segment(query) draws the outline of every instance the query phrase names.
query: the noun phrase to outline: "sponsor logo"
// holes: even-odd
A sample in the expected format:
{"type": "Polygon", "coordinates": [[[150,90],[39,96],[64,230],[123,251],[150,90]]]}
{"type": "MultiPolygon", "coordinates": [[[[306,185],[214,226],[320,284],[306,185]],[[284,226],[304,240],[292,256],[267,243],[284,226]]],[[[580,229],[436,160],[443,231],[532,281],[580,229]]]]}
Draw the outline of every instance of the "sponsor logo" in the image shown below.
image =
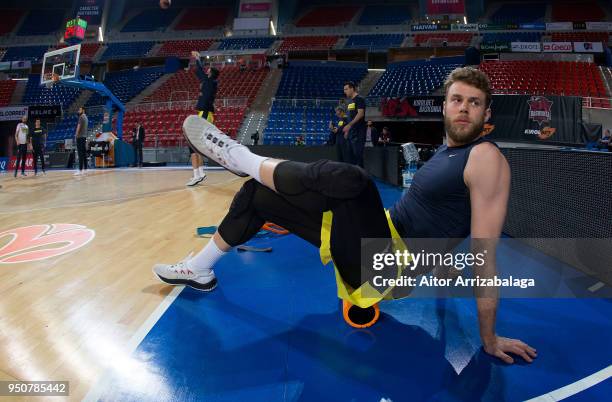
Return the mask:
{"type": "Polygon", "coordinates": [[[91,241],[95,236],[95,231],[84,226],[75,224],[41,224],[11,229],[0,233],[0,244],[4,243],[6,237],[11,239],[0,250],[0,264],[19,263],[38,261],[62,255],[80,249],[91,241]]]}
{"type": "Polygon", "coordinates": [[[551,121],[552,114],[551,110],[553,102],[549,100],[543,96],[532,96],[527,102],[529,106],[529,119],[533,121],[538,123],[541,128],[544,123],[551,121]]]}
{"type": "Polygon", "coordinates": [[[490,134],[495,128],[495,125],[489,123],[485,123],[482,131],[481,136],[486,136],[490,134]]]}

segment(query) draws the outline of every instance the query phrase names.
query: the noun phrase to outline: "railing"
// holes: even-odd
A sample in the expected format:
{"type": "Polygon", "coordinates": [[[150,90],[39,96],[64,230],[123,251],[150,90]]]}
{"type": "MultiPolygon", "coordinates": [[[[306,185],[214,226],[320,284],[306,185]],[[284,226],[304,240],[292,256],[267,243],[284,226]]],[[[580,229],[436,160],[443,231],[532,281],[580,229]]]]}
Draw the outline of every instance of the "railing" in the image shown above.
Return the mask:
{"type": "Polygon", "coordinates": [[[608,110],[612,110],[612,98],[607,98],[587,97],[583,97],[582,103],[584,108],[603,109],[608,110]]]}
{"type": "MultiPolygon", "coordinates": [[[[140,112],[160,111],[175,110],[184,110],[189,109],[194,110],[197,102],[196,100],[184,100],[180,101],[157,102],[141,103],[133,106],[133,108],[129,111],[140,112]]],[[[230,107],[235,108],[246,108],[248,103],[248,98],[244,97],[237,97],[235,98],[220,98],[215,101],[215,108],[225,107],[228,108],[230,107]]]]}

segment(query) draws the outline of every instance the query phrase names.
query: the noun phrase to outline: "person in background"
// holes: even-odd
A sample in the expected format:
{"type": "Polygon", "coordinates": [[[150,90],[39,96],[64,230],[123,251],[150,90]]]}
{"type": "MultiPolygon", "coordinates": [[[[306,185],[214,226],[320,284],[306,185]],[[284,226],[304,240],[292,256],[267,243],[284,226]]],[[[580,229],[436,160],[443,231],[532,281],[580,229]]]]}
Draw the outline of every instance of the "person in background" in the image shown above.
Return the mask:
{"type": "Polygon", "coordinates": [[[21,164],[21,176],[26,176],[25,171],[25,167],[27,155],[28,147],[29,128],[27,124],[27,116],[23,116],[20,123],[17,125],[15,133],[15,142],[17,146],[17,159],[16,159],[14,176],[16,179],[20,162],[21,164]]]}
{"type": "Polygon", "coordinates": [[[46,142],[47,134],[46,130],[41,126],[41,120],[36,118],[35,123],[35,127],[30,138],[30,142],[33,153],[34,176],[36,176],[38,172],[38,160],[40,159],[42,171],[42,174],[45,175],[44,147],[46,142]]]}
{"type": "Polygon", "coordinates": [[[378,146],[379,135],[378,130],[373,126],[373,122],[369,119],[367,123],[366,136],[366,141],[365,146],[368,147],[378,146]]]}
{"type": "Polygon", "coordinates": [[[79,162],[79,166],[78,171],[74,173],[75,176],[84,175],[87,169],[86,142],[87,133],[88,127],[88,118],[84,107],[79,107],[79,117],[77,126],[75,134],[75,141],[77,146],[77,150],[79,162]]]}
{"type": "Polygon", "coordinates": [[[253,140],[253,145],[258,145],[259,137],[260,139],[258,130],[256,130],[254,134],[251,135],[251,139],[253,140]]]}
{"type": "Polygon", "coordinates": [[[338,106],[335,109],[335,114],[338,119],[337,126],[333,126],[333,122],[330,121],[330,133],[333,138],[333,143],[336,146],[337,158],[338,162],[343,162],[350,163],[350,155],[348,147],[347,141],[342,130],[348,122],[342,107],[338,106]]]}
{"type": "Polygon", "coordinates": [[[391,133],[388,127],[384,127],[381,134],[380,138],[378,140],[378,144],[382,146],[384,146],[388,144],[391,140],[391,133]]]}
{"type": "Polygon", "coordinates": [[[145,130],[143,125],[142,120],[139,120],[134,132],[134,142],[133,140],[135,159],[135,166],[139,167],[143,167],[143,146],[145,135],[145,130]]]}

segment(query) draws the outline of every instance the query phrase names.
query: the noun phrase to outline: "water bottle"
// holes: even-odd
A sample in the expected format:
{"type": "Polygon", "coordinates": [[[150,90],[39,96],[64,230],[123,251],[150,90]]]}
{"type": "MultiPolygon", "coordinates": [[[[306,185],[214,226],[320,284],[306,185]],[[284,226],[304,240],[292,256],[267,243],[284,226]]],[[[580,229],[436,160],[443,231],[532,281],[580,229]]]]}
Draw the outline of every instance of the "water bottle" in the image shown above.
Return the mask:
{"type": "Polygon", "coordinates": [[[413,180],[414,174],[415,174],[417,169],[416,167],[416,163],[415,162],[411,162],[405,166],[402,173],[402,177],[403,187],[406,189],[410,188],[411,185],[413,180]]]}

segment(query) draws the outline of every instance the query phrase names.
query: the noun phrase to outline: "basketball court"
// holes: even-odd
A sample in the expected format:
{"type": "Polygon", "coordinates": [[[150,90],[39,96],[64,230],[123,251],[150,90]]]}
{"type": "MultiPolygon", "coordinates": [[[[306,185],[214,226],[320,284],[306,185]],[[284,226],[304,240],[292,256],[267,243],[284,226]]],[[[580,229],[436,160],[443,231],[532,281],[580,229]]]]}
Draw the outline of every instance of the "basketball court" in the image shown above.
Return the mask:
{"type": "MultiPolygon", "coordinates": [[[[212,294],[160,284],[150,271],[153,263],[180,260],[191,250],[198,250],[209,240],[195,237],[195,227],[218,224],[243,180],[223,171],[211,171],[205,185],[192,189],[182,188],[183,169],[96,171],[75,179],[70,172],[55,171],[41,178],[1,179],[0,241],[3,248],[1,280],[2,306],[2,380],[49,379],[70,381],[70,400],[204,400],[209,401],[378,400],[525,400],[542,396],[543,400],[557,400],[561,394],[575,401],[605,400],[610,391],[611,312],[610,299],[501,300],[498,332],[521,338],[537,347],[538,357],[533,364],[518,362],[510,367],[485,354],[481,348],[473,299],[407,299],[383,303],[381,321],[369,329],[351,329],[341,317],[332,267],[321,267],[317,250],[295,236],[268,236],[252,240],[249,245],[273,247],[272,253],[233,252],[215,268],[220,285],[212,294]],[[14,238],[19,247],[6,252],[5,246],[14,238]],[[57,252],[69,242],[74,249],[57,252]]],[[[523,250],[499,250],[500,270],[518,260],[540,271],[560,262],[527,247],[523,250]]],[[[401,190],[379,183],[386,207],[401,195],[401,190]]]]}

